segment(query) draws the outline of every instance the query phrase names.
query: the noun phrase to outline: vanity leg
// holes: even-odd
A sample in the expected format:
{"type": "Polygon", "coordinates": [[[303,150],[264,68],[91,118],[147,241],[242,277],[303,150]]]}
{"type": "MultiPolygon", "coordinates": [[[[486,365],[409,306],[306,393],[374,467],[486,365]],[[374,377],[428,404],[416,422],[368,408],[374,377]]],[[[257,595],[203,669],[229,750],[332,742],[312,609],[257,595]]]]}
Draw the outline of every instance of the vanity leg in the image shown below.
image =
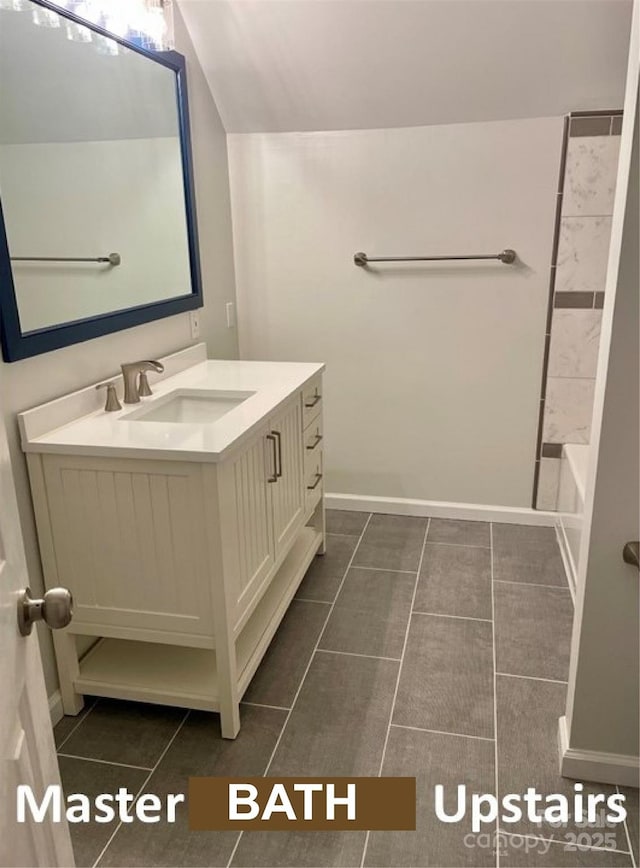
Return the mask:
{"type": "Polygon", "coordinates": [[[222,737],[226,739],[235,739],[239,732],[240,726],[239,703],[234,703],[230,704],[225,708],[221,699],[220,706],[221,730],[222,737]]]}
{"type": "Polygon", "coordinates": [[[239,698],[238,692],[236,646],[234,637],[229,625],[233,623],[233,620],[226,590],[221,582],[213,587],[214,603],[214,626],[216,633],[216,662],[221,732],[223,738],[235,739],[240,729],[239,698]]]}
{"type": "Polygon", "coordinates": [[[324,499],[323,497],[318,507],[319,517],[318,515],[318,528],[322,534],[322,541],[318,551],[319,555],[326,555],[326,519],[324,503],[324,499]]]}
{"type": "Polygon", "coordinates": [[[84,707],[84,696],[76,692],[73,685],[74,680],[79,676],[79,664],[74,634],[61,631],[53,631],[52,635],[54,646],[64,715],[78,715],[84,707]]]}
{"type": "Polygon", "coordinates": [[[322,497],[315,509],[309,522],[310,525],[322,535],[322,541],[317,551],[317,555],[322,555],[326,554],[326,518],[324,502],[324,497],[322,497]]]}
{"type": "Polygon", "coordinates": [[[239,700],[237,688],[237,679],[231,674],[236,672],[236,666],[235,645],[231,644],[228,648],[217,647],[216,651],[217,659],[217,677],[219,696],[219,705],[221,733],[223,738],[230,739],[235,739],[238,734],[240,727],[239,700]]]}

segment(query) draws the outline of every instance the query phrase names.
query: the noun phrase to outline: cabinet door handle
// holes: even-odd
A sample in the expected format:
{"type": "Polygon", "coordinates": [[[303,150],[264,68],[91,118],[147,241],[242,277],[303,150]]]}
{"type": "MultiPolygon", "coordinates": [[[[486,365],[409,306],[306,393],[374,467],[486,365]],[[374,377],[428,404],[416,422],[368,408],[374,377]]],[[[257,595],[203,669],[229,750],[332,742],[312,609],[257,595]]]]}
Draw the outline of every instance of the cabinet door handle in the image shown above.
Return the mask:
{"type": "Polygon", "coordinates": [[[310,490],[314,490],[319,484],[323,477],[323,473],[317,473],[315,474],[316,478],[315,482],[310,485],[307,485],[307,489],[310,490]]]}
{"type": "Polygon", "coordinates": [[[267,483],[274,483],[278,481],[277,467],[276,448],[276,438],[273,433],[271,433],[266,435],[266,439],[272,442],[273,446],[272,454],[273,464],[273,472],[267,479],[267,483]]]}
{"type": "Polygon", "coordinates": [[[304,405],[307,408],[312,408],[322,399],[322,395],[318,394],[317,387],[315,393],[310,402],[305,402],[304,405]]]}
{"type": "Polygon", "coordinates": [[[281,432],[273,429],[271,433],[276,439],[277,446],[276,449],[277,462],[275,468],[276,477],[279,478],[283,476],[282,467],[282,453],[281,432]]]}
{"type": "Polygon", "coordinates": [[[315,437],[314,442],[310,445],[306,445],[306,449],[310,451],[314,450],[323,439],[323,435],[319,434],[316,434],[315,437]]]}

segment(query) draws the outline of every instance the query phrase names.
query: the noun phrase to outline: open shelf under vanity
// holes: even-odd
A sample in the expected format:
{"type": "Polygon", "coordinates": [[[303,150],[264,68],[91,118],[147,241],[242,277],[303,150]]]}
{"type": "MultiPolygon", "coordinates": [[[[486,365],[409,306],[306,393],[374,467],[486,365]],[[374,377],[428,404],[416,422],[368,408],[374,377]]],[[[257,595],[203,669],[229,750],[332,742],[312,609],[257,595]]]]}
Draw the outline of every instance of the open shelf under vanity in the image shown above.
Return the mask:
{"type": "MultiPolygon", "coordinates": [[[[219,692],[215,649],[198,648],[102,637],[79,662],[79,676],[73,681],[77,693],[114,698],[135,700],[215,711],[219,710],[219,692]]],[[[236,638],[237,689],[239,697],[243,695],[279,625],[281,620],[295,593],[301,580],[322,543],[322,534],[312,527],[303,527],[292,548],[236,638]]]]}

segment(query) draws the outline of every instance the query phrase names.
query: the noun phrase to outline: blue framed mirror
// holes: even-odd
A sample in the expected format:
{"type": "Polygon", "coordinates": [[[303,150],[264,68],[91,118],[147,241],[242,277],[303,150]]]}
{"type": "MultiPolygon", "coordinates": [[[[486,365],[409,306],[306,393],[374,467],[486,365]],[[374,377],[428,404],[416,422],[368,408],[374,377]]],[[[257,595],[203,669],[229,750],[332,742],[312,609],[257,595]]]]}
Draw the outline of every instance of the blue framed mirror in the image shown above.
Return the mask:
{"type": "Polygon", "coordinates": [[[15,0],[0,5],[0,79],[3,83],[0,101],[0,334],[4,361],[14,361],[202,306],[202,296],[184,57],[175,52],[153,52],[43,0],[15,0]]]}

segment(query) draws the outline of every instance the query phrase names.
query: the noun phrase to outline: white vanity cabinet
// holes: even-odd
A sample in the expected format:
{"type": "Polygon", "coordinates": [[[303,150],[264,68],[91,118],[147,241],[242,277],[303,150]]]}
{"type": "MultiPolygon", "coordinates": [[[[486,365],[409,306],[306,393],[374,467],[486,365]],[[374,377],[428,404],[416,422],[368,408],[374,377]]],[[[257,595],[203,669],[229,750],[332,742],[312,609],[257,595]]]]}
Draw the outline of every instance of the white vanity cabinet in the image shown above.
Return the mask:
{"type": "Polygon", "coordinates": [[[302,396],[301,394],[270,421],[271,430],[267,436],[273,448],[274,476],[270,477],[273,481],[270,486],[276,557],[282,550],[286,549],[295,535],[304,511],[305,500],[303,483],[302,396]]]}
{"type": "MultiPolygon", "coordinates": [[[[321,482],[309,478],[309,455],[321,456],[310,425],[321,424],[321,401],[310,418],[306,382],[282,401],[245,436],[237,438],[215,462],[177,448],[175,461],[149,454],[148,448],[137,458],[134,449],[114,449],[114,455],[88,455],[68,443],[33,437],[26,449],[46,586],[67,586],[74,595],[74,618],[69,628],[53,633],[65,713],[79,713],[83,693],[220,711],[223,736],[235,738],[240,726],[238,704],[315,553],[324,551],[324,511],[321,482]],[[82,658],[78,657],[76,635],[96,637],[97,641],[82,658]]],[[[135,428],[133,437],[156,437],[158,429],[135,428]]],[[[314,376],[314,388],[321,389],[321,375],[314,376]]],[[[28,425],[23,424],[23,443],[28,440],[28,425]]]]}
{"type": "Polygon", "coordinates": [[[258,436],[235,456],[218,466],[220,539],[226,579],[232,588],[233,614],[233,624],[244,623],[251,611],[253,602],[279,562],[295,541],[305,518],[305,501],[303,481],[302,399],[297,394],[278,414],[271,418],[258,436]]]}

